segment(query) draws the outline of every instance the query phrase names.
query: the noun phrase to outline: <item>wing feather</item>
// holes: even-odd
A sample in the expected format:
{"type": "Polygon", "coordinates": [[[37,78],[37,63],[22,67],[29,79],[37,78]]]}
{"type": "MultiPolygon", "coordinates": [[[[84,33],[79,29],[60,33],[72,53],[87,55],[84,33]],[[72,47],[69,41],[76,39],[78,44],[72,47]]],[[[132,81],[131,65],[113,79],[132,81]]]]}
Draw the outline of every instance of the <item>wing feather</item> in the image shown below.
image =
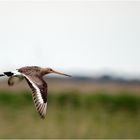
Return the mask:
{"type": "Polygon", "coordinates": [[[47,84],[44,84],[45,81],[42,81],[44,80],[37,77],[35,78],[39,78],[37,80],[41,82],[37,84],[37,82],[31,78],[31,77],[24,74],[23,74],[28,83],[32,90],[32,95],[35,106],[38,113],[40,114],[41,118],[45,118],[46,114],[47,106],[47,96],[46,98],[47,94],[47,84]],[[45,96],[45,100],[44,98],[45,96]]]}

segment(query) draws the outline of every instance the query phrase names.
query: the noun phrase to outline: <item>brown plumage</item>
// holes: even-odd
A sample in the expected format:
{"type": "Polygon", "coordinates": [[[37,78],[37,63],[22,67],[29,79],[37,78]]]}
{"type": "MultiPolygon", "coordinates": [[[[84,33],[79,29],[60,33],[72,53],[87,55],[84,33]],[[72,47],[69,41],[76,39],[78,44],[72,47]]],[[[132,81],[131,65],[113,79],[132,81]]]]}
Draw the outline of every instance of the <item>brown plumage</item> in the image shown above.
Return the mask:
{"type": "Polygon", "coordinates": [[[32,95],[33,99],[36,109],[40,115],[42,117],[40,118],[45,118],[46,114],[47,106],[47,88],[48,90],[47,84],[43,79],[42,77],[47,74],[51,73],[62,74],[60,75],[71,76],[66,74],[65,74],[52,70],[54,69],[48,68],[43,68],[36,66],[26,66],[28,67],[23,67],[12,72],[4,72],[4,73],[0,75],[1,76],[7,75],[9,77],[8,82],[9,85],[13,85],[14,83],[14,78],[17,77],[20,79],[24,79],[25,78],[28,84],[32,90],[32,95]]]}

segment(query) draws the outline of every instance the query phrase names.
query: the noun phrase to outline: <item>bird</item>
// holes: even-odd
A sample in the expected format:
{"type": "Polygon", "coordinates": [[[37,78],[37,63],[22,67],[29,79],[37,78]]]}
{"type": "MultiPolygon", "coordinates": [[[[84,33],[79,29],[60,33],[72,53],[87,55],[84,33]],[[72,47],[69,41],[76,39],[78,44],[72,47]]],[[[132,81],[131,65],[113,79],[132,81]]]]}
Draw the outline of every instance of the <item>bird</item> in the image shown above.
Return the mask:
{"type": "Polygon", "coordinates": [[[14,85],[14,80],[16,76],[20,81],[24,79],[26,80],[28,84],[32,91],[32,96],[34,103],[36,109],[42,119],[44,119],[47,113],[47,104],[48,96],[47,98],[48,92],[48,86],[46,82],[42,77],[48,74],[53,73],[66,76],[71,77],[71,75],[69,75],[56,71],[51,68],[44,68],[37,66],[26,66],[15,70],[16,71],[10,71],[1,73],[0,76],[7,76],[9,77],[8,81],[8,85],[10,86],[14,85]]]}

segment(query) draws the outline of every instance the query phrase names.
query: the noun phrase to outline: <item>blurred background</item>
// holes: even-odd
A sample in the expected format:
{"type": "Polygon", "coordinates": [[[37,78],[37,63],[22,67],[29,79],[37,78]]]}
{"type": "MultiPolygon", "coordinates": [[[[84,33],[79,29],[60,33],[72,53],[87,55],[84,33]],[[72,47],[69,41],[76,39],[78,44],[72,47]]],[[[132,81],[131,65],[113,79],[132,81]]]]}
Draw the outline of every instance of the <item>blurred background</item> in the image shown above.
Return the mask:
{"type": "Polygon", "coordinates": [[[140,66],[139,62],[140,58],[140,1],[126,1],[115,0],[111,1],[81,0],[29,0],[18,0],[20,1],[10,0],[4,1],[0,0],[0,72],[13,70],[25,66],[31,66],[36,65],[42,67],[50,67],[61,72],[74,76],[70,78],[55,75],[51,75],[44,77],[48,84],[49,89],[48,102],[48,113],[45,120],[41,120],[35,109],[32,99],[31,91],[25,81],[18,83],[11,87],[7,86],[7,78],[1,78],[0,83],[0,138],[140,138],[140,66]]]}

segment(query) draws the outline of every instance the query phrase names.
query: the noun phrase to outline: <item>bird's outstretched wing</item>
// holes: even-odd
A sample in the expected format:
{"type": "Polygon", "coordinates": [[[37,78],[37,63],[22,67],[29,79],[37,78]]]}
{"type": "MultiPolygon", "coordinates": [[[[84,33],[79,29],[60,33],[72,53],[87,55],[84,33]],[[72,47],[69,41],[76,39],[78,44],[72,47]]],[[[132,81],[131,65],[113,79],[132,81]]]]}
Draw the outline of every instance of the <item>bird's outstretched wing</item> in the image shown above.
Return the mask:
{"type": "Polygon", "coordinates": [[[32,95],[36,109],[40,115],[42,117],[40,118],[45,118],[47,109],[47,83],[41,78],[37,76],[32,77],[28,75],[23,74],[23,75],[25,78],[28,84],[32,90],[32,95]]]}
{"type": "Polygon", "coordinates": [[[15,82],[19,82],[23,80],[25,78],[22,76],[16,75],[14,76],[10,76],[8,80],[8,84],[9,86],[13,86],[15,82]]]}

